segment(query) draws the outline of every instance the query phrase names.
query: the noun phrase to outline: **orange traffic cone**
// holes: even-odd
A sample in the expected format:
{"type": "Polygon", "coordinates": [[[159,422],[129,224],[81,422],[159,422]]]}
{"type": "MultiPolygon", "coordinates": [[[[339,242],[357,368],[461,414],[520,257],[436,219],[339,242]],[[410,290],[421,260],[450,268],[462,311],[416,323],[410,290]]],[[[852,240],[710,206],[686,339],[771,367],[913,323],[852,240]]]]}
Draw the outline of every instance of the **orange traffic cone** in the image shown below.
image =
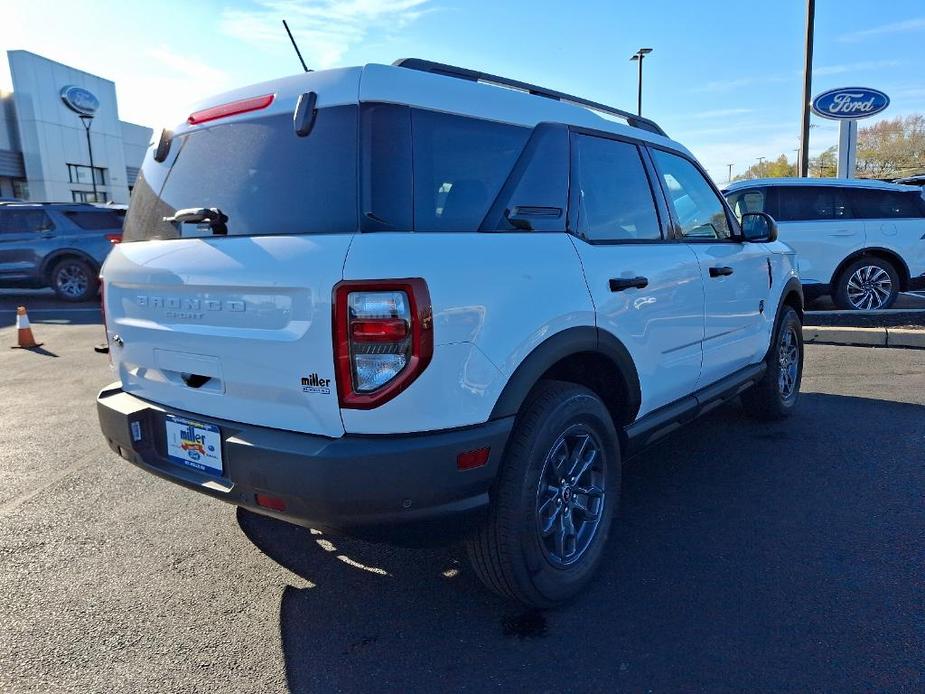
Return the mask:
{"type": "Polygon", "coordinates": [[[16,326],[18,331],[18,344],[11,348],[15,348],[29,349],[39,347],[43,343],[37,343],[34,338],[26,311],[25,307],[21,306],[17,308],[16,326]]]}

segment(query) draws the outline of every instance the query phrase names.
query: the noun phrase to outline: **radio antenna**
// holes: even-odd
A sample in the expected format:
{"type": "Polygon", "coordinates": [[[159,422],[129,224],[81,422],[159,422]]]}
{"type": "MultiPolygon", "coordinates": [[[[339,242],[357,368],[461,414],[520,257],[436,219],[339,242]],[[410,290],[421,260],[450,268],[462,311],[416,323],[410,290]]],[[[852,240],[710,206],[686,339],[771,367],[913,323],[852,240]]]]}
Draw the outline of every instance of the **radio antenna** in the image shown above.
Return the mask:
{"type": "Polygon", "coordinates": [[[282,22],[297,55],[305,72],[311,72],[307,66],[305,62],[294,38],[289,28],[287,21],[283,18],[282,22]]]}

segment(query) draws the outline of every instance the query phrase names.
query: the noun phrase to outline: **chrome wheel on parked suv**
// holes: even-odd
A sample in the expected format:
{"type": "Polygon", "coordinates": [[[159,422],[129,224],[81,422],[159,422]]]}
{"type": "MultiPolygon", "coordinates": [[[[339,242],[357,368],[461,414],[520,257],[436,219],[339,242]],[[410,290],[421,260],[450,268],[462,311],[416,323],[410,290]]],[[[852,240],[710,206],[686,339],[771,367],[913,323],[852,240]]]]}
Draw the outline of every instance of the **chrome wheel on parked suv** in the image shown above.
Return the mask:
{"type": "Polygon", "coordinates": [[[879,258],[868,257],[858,260],[843,271],[837,282],[834,295],[835,302],[842,308],[854,310],[879,310],[889,308],[896,299],[900,288],[898,274],[892,264],[879,258]]]}
{"type": "Polygon", "coordinates": [[[52,286],[58,298],[72,302],[87,301],[95,295],[97,288],[97,280],[91,267],[86,261],[76,258],[68,258],[58,263],[52,273],[52,286]]]}

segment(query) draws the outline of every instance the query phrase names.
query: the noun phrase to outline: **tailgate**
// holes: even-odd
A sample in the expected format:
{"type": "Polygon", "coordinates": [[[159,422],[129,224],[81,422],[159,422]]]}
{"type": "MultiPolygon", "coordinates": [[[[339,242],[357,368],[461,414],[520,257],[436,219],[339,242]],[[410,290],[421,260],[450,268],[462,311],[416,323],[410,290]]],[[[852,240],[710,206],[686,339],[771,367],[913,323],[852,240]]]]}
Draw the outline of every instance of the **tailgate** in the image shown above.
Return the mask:
{"type": "Polygon", "coordinates": [[[333,367],[331,290],[340,279],[351,235],[347,234],[194,238],[119,244],[110,255],[104,270],[106,314],[113,362],[125,391],[154,402],[201,415],[264,426],[335,437],[343,434],[333,367]]]}

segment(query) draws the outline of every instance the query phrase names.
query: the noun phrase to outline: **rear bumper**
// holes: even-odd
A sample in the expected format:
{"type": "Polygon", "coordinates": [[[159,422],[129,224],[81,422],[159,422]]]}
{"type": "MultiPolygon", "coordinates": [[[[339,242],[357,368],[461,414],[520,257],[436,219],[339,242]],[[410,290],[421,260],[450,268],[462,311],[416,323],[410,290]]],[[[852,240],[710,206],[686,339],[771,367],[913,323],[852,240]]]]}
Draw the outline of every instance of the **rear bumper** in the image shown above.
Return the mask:
{"type": "Polygon", "coordinates": [[[348,435],[335,439],[208,418],[154,404],[127,393],[117,383],[100,391],[97,402],[100,425],[110,447],[127,461],[155,475],[210,496],[299,525],[335,531],[369,539],[416,543],[442,543],[457,539],[480,522],[489,502],[488,490],[496,474],[513,422],[513,416],[469,428],[410,435],[386,436],[348,435]],[[224,472],[220,478],[171,462],[166,454],[165,415],[169,413],[220,426],[224,472]],[[456,465],[457,454],[485,447],[492,449],[486,466],[459,472],[456,465]],[[284,500],[285,510],[277,511],[258,506],[255,498],[258,493],[284,500]]]}

